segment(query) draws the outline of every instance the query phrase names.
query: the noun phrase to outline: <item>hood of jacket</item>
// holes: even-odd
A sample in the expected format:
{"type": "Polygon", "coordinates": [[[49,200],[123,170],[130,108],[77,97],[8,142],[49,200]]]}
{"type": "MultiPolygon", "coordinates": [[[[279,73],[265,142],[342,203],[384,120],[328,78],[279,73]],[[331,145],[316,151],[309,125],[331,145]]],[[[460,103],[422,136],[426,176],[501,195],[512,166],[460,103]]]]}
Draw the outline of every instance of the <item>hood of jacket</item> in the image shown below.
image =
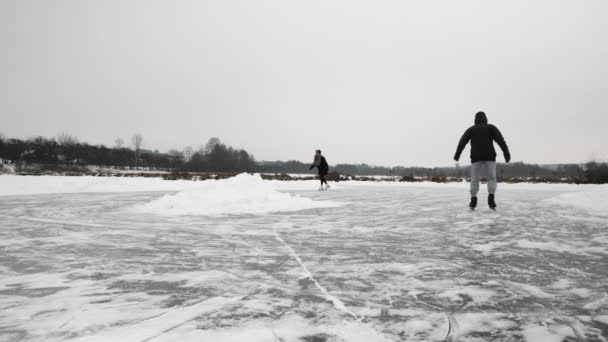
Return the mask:
{"type": "Polygon", "coordinates": [[[483,112],[478,112],[475,117],[474,123],[477,125],[478,124],[487,124],[488,122],[488,120],[486,114],[483,112]]]}

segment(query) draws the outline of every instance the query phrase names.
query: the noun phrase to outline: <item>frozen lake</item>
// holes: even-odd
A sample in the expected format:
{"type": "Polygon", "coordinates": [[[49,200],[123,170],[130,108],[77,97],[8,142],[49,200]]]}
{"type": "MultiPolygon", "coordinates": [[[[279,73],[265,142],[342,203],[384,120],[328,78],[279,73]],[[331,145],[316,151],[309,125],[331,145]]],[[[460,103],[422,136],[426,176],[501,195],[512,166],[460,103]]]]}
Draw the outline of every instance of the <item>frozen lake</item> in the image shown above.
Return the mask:
{"type": "Polygon", "coordinates": [[[213,186],[155,180],[76,180],[65,177],[15,177],[0,179],[6,192],[0,198],[0,341],[294,341],[311,342],[354,341],[608,341],[608,213],[606,209],[608,187],[564,185],[499,185],[497,213],[485,206],[485,188],[480,195],[480,208],[469,212],[466,184],[338,184],[328,192],[316,192],[317,182],[288,184],[247,179],[242,183],[215,182],[213,186]]]}

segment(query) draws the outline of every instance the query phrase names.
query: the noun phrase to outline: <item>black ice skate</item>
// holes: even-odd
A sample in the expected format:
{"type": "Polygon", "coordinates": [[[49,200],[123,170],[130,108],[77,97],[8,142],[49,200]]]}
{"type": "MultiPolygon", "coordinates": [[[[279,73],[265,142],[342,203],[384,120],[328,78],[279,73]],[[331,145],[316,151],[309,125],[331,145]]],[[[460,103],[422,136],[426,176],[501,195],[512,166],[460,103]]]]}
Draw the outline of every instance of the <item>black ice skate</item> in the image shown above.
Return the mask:
{"type": "Polygon", "coordinates": [[[477,204],[477,197],[471,197],[471,200],[469,206],[471,210],[474,210],[476,208],[477,204]]]}
{"type": "Polygon", "coordinates": [[[495,195],[493,194],[489,194],[488,197],[488,204],[490,209],[495,210],[496,210],[495,195]]]}

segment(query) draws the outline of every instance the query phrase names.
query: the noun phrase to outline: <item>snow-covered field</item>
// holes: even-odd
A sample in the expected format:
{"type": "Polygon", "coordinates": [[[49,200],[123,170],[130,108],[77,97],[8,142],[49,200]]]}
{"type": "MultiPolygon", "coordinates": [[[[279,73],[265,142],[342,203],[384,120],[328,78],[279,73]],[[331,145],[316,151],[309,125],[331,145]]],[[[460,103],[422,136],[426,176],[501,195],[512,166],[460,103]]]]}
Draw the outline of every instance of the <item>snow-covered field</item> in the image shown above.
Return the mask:
{"type": "Polygon", "coordinates": [[[411,183],[338,183],[328,192],[317,192],[317,182],[262,181],[258,176],[243,175],[229,180],[196,182],[138,178],[54,177],[0,176],[0,341],[304,341],[528,341],[549,342],[572,341],[608,341],[608,186],[499,184],[497,213],[482,207],[470,213],[466,183],[439,184],[411,183]]]}

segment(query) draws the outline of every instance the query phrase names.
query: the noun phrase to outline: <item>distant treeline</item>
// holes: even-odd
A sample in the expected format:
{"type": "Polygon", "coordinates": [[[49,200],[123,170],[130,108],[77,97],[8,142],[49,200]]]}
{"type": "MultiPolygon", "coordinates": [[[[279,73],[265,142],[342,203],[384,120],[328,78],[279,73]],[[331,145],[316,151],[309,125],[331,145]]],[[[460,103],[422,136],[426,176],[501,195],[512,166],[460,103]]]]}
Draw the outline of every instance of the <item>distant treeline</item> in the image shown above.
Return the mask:
{"type": "Polygon", "coordinates": [[[18,169],[26,169],[32,165],[48,170],[65,170],[91,166],[103,168],[121,168],[169,171],[175,170],[205,172],[250,172],[254,170],[256,165],[253,156],[243,149],[235,149],[222,143],[218,138],[211,138],[206,145],[202,146],[197,150],[188,147],[182,151],[174,150],[163,153],[142,148],[143,137],[138,134],[132,137],[132,147],[124,147],[123,139],[117,139],[114,147],[84,143],[69,135],[63,134],[55,138],[36,137],[24,140],[18,139],[0,139],[0,158],[9,163],[15,163],[18,169]]]}
{"type": "MultiPolygon", "coordinates": [[[[234,148],[223,143],[217,138],[212,138],[204,145],[196,149],[188,147],[182,150],[171,150],[166,153],[142,148],[144,138],[138,133],[131,138],[131,144],[127,147],[122,139],[116,139],[115,146],[93,145],[79,141],[74,137],[67,134],[61,134],[54,138],[36,137],[28,139],[5,139],[0,134],[0,158],[6,163],[14,163],[17,171],[28,171],[28,167],[35,166],[42,170],[72,170],[85,167],[116,168],[139,170],[173,171],[186,172],[215,172],[230,173],[247,172],[301,174],[311,173],[310,164],[299,161],[268,161],[256,162],[253,156],[245,150],[234,148]]],[[[607,163],[591,162],[582,167],[576,164],[546,166],[517,162],[497,165],[497,177],[502,178],[540,178],[569,179],[575,182],[594,183],[608,183],[608,167],[607,163]]],[[[422,167],[391,167],[373,166],[366,164],[337,164],[331,167],[331,171],[341,175],[376,176],[390,176],[410,178],[466,178],[470,171],[469,167],[426,168],[422,167]]]]}
{"type": "MultiPolygon", "coordinates": [[[[461,177],[470,174],[470,167],[451,167],[435,168],[413,167],[403,167],[401,166],[393,167],[371,166],[367,164],[337,164],[330,169],[342,175],[358,175],[371,176],[376,175],[406,177],[418,177],[427,178],[436,176],[443,177],[461,177]]],[[[552,167],[527,164],[520,162],[514,163],[497,165],[497,176],[502,177],[557,177],[570,178],[583,177],[584,171],[581,166],[574,164],[559,165],[552,167]]],[[[307,173],[310,164],[292,160],[287,162],[279,161],[258,163],[257,170],[260,172],[269,172],[290,173],[294,174],[303,173],[307,173]]]]}
{"type": "Polygon", "coordinates": [[[604,184],[608,183],[608,164],[606,163],[590,162],[585,165],[584,178],[585,182],[595,184],[604,184]]]}

